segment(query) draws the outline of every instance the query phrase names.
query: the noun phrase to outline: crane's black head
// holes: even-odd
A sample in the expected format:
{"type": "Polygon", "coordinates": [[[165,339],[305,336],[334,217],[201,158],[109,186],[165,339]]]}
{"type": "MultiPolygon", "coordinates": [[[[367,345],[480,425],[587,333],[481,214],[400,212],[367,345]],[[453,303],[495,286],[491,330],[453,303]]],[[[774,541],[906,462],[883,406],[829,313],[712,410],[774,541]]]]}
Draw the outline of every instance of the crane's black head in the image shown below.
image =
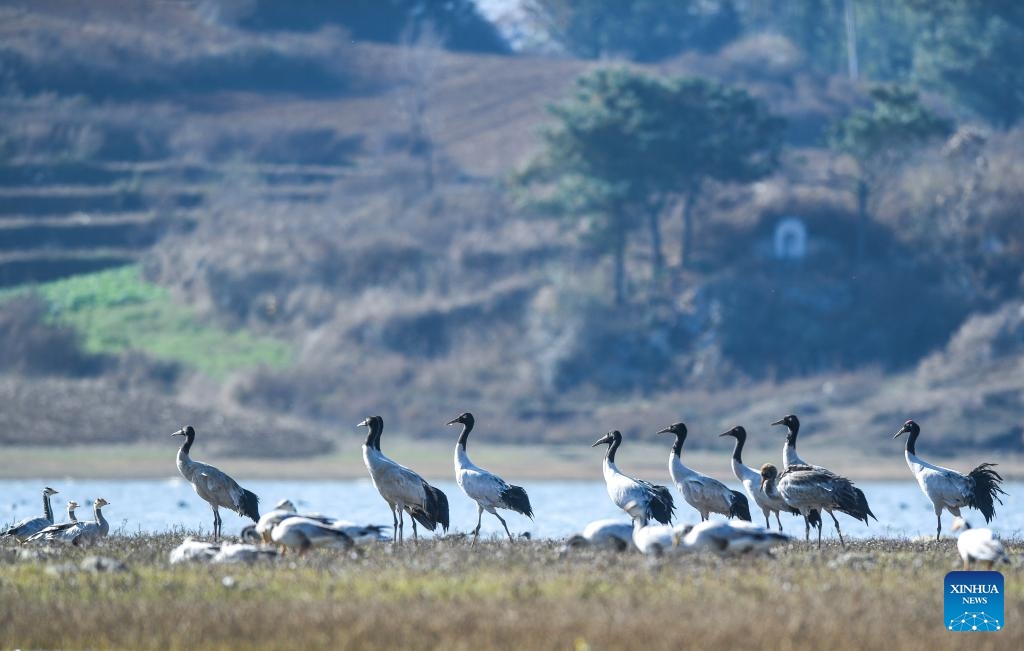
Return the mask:
{"type": "Polygon", "coordinates": [[[57,490],[47,486],[46,488],[45,486],[43,492],[45,496],[50,496],[60,493],[57,490]]]}
{"type": "Polygon", "coordinates": [[[746,436],[746,432],[744,426],[736,426],[731,429],[719,435],[720,437],[731,436],[740,440],[745,440],[746,436]]]}
{"type": "Polygon", "coordinates": [[[675,435],[678,437],[686,437],[687,433],[687,428],[685,424],[681,422],[678,422],[663,429],[658,432],[659,434],[666,433],[670,433],[675,435]]]}
{"type": "Polygon", "coordinates": [[[621,434],[618,430],[614,430],[609,432],[600,439],[595,442],[591,447],[596,447],[600,445],[612,445],[617,441],[621,441],[621,434]]]}
{"type": "Polygon", "coordinates": [[[193,439],[195,436],[195,431],[193,427],[189,425],[190,426],[184,426],[170,436],[182,436],[188,439],[193,439]]]}
{"type": "Polygon", "coordinates": [[[916,437],[920,432],[920,426],[913,420],[907,420],[897,432],[893,435],[893,439],[899,438],[902,434],[907,433],[911,435],[911,437],[916,437]]]}
{"type": "Polygon", "coordinates": [[[359,427],[367,427],[371,429],[382,428],[382,417],[378,416],[369,416],[356,425],[359,427]]]}
{"type": "Polygon", "coordinates": [[[367,427],[369,430],[365,441],[365,445],[370,448],[380,450],[380,438],[383,428],[383,419],[379,416],[369,416],[359,423],[356,427],[367,427]]]}
{"type": "Polygon", "coordinates": [[[777,421],[772,423],[773,426],[780,425],[785,425],[790,432],[795,433],[799,431],[800,423],[796,415],[790,414],[777,421]]]}
{"type": "Polygon", "coordinates": [[[447,425],[463,424],[470,427],[474,424],[475,420],[473,415],[469,412],[464,412],[454,419],[448,422],[447,425]]]}

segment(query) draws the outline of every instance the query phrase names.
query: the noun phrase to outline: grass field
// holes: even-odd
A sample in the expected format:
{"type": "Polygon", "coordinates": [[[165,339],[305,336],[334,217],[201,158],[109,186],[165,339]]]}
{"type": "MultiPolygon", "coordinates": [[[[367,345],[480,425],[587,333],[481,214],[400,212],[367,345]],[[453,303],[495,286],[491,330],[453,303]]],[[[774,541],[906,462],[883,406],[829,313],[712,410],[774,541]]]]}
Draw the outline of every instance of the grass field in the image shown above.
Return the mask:
{"type": "MultiPolygon", "coordinates": [[[[395,548],[385,544],[357,554],[326,551],[249,566],[168,566],[167,555],[183,535],[111,539],[95,550],[43,550],[37,559],[0,547],[0,648],[242,648],[651,649],[771,647],[777,649],[932,649],[962,647],[965,638],[943,629],[942,583],[945,573],[959,567],[953,542],[867,541],[817,550],[801,543],[777,550],[775,558],[722,559],[700,555],[660,559],[595,551],[562,552],[560,542],[482,543],[474,547],[460,537],[395,548]],[[126,564],[122,571],[97,572],[78,569],[85,555],[108,555],[126,564]]],[[[1005,577],[1006,630],[970,637],[971,649],[1017,649],[1024,645],[1024,573],[1019,563],[1001,567],[1005,577]]],[[[1011,553],[1020,551],[1021,541],[1012,541],[1011,553]]]]}
{"type": "MultiPolygon", "coordinates": [[[[33,289],[48,303],[53,321],[74,328],[81,336],[84,350],[91,353],[114,354],[132,350],[141,351],[154,358],[179,363],[204,372],[220,380],[233,370],[262,366],[280,369],[291,363],[293,353],[289,344],[266,337],[257,337],[243,330],[230,331],[200,320],[190,308],[175,303],[168,289],[145,281],[136,265],[81,275],[38,285],[33,289]]],[[[0,299],[31,290],[25,288],[17,288],[0,293],[0,299]]]]}

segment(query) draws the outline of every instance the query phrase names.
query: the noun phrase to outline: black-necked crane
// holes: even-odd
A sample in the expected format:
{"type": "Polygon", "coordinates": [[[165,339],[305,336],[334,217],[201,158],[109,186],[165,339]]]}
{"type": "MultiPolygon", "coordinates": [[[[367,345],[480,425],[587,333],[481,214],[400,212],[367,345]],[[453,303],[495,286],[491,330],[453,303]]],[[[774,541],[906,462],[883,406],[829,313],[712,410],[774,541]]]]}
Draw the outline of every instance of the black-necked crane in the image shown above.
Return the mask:
{"type": "Polygon", "coordinates": [[[20,542],[24,542],[31,536],[54,523],[53,513],[50,499],[52,495],[58,494],[58,491],[50,487],[44,487],[42,492],[43,496],[43,508],[44,512],[43,516],[28,517],[14,524],[0,534],[0,539],[11,538],[17,539],[20,542]]]}
{"type": "Polygon", "coordinates": [[[504,519],[497,513],[497,509],[511,510],[533,519],[533,512],[527,493],[522,487],[508,484],[500,477],[472,463],[467,454],[468,437],[474,426],[475,420],[471,413],[466,412],[446,424],[451,425],[461,424],[463,428],[456,445],[454,456],[455,477],[459,486],[466,495],[478,505],[478,523],[473,531],[474,543],[477,539],[482,524],[482,516],[485,511],[495,516],[501,523],[510,541],[514,540],[504,519]]]}
{"type": "Polygon", "coordinates": [[[957,539],[958,552],[963,561],[963,571],[971,570],[974,561],[979,561],[985,564],[985,569],[990,570],[995,562],[1001,561],[1007,563],[1011,562],[1001,542],[991,529],[985,528],[973,529],[965,519],[958,517],[953,521],[952,532],[962,530],[957,539]]]}
{"type": "Polygon", "coordinates": [[[591,446],[609,445],[603,464],[603,473],[608,494],[612,501],[635,521],[639,521],[641,525],[645,525],[652,519],[663,524],[671,523],[674,513],[673,498],[668,488],[628,476],[620,472],[615,463],[615,455],[622,441],[622,434],[614,429],[591,446]]]}
{"type": "Polygon", "coordinates": [[[256,494],[241,487],[235,480],[219,469],[211,465],[192,460],[189,453],[195,439],[195,429],[191,426],[185,426],[171,435],[182,436],[185,440],[177,454],[176,464],[181,475],[190,483],[197,494],[211,506],[214,518],[213,535],[218,540],[222,532],[222,524],[219,507],[225,508],[258,522],[260,518],[259,509],[259,499],[256,494]]]}
{"type": "Polygon", "coordinates": [[[966,475],[925,461],[916,455],[916,443],[920,433],[920,426],[910,419],[893,435],[894,440],[906,432],[905,458],[921,489],[932,503],[937,520],[936,541],[941,535],[941,513],[945,509],[958,518],[962,507],[971,507],[981,512],[987,524],[995,515],[995,502],[1002,504],[998,494],[1006,494],[1001,487],[1002,477],[992,469],[996,464],[982,463],[966,475]]]}
{"type": "MultiPolygon", "coordinates": [[[[736,439],[731,463],[734,474],[741,483],[749,496],[762,511],[765,521],[765,527],[770,529],[770,515],[774,513],[778,526],[778,531],[783,531],[779,513],[784,511],[796,515],[801,515],[798,511],[787,506],[781,497],[773,498],[768,496],[761,488],[761,476],[759,471],[744,464],[742,456],[747,436],[745,428],[741,426],[737,426],[719,435],[723,437],[729,436],[736,439]]],[[[810,526],[821,527],[820,514],[816,511],[812,511],[810,515],[810,526]]]]}
{"type": "Polygon", "coordinates": [[[361,525],[348,521],[342,520],[316,513],[299,513],[291,500],[283,499],[276,505],[274,509],[262,515],[259,521],[252,529],[252,539],[269,543],[271,539],[271,531],[276,525],[289,518],[304,518],[316,521],[345,533],[358,545],[364,545],[387,539],[382,533],[383,527],[379,525],[361,525]]]}
{"type": "MultiPolygon", "coordinates": [[[[868,513],[859,512],[856,496],[850,489],[852,485],[850,481],[823,468],[797,464],[790,465],[781,475],[773,464],[764,464],[761,469],[762,484],[761,489],[771,497],[780,496],[788,506],[799,511],[805,517],[805,535],[809,536],[809,517],[812,510],[828,512],[832,516],[841,544],[845,544],[838,521],[832,512],[838,510],[851,515],[857,519],[867,521],[868,513]]],[[[818,529],[818,545],[820,549],[822,527],[818,529]]]]}
{"type": "Polygon", "coordinates": [[[661,524],[645,525],[638,519],[634,519],[632,540],[635,547],[643,554],[657,556],[669,553],[678,553],[688,550],[685,546],[678,544],[681,538],[693,527],[689,524],[676,526],[661,524]]]}
{"type": "Polygon", "coordinates": [[[678,422],[657,432],[675,435],[675,439],[669,458],[669,469],[671,478],[687,503],[698,511],[702,521],[708,520],[710,513],[717,513],[732,518],[751,521],[748,499],[740,492],[731,489],[721,482],[688,467],[682,463],[681,454],[687,435],[687,428],[684,423],[678,422]]]}
{"type": "Polygon", "coordinates": [[[580,534],[575,534],[567,540],[567,546],[571,548],[590,547],[601,549],[612,549],[616,551],[625,551],[632,546],[633,524],[612,519],[601,519],[589,523],[580,534]]]}
{"type": "Polygon", "coordinates": [[[746,521],[706,521],[688,528],[679,541],[682,546],[691,551],[711,551],[725,555],[737,555],[755,552],[768,554],[772,548],[788,541],[788,536],[746,521]]]}
{"type": "MultiPolygon", "coordinates": [[[[787,427],[787,434],[783,452],[784,472],[790,465],[803,465],[816,469],[831,472],[824,467],[808,463],[801,459],[796,450],[796,443],[800,428],[800,421],[795,415],[791,414],[771,424],[775,426],[780,425],[787,427]]],[[[844,505],[836,509],[843,513],[869,524],[869,517],[877,519],[871,511],[863,491],[853,485],[853,481],[845,480],[849,484],[844,488],[852,494],[837,502],[852,505],[848,510],[844,505]]],[[[838,521],[830,510],[830,514],[838,531],[839,527],[838,521]]]]}
{"type": "Polygon", "coordinates": [[[416,522],[433,532],[439,524],[446,533],[449,526],[449,509],[447,496],[440,490],[427,483],[420,475],[382,454],[380,443],[384,423],[380,416],[370,416],[358,425],[370,429],[362,448],[364,461],[375,487],[391,508],[394,522],[394,538],[400,545],[403,541],[404,512],[408,512],[412,518],[414,540],[418,538],[416,522]]]}
{"type": "Polygon", "coordinates": [[[94,543],[97,539],[108,536],[109,531],[109,524],[102,514],[102,508],[110,503],[100,496],[94,503],[94,520],[90,522],[81,522],[59,534],[57,539],[62,542],[78,546],[94,543]]]}
{"type": "Polygon", "coordinates": [[[79,506],[77,502],[73,500],[69,500],[67,507],[68,521],[63,523],[56,523],[46,527],[31,536],[27,538],[25,542],[44,542],[53,541],[57,535],[79,524],[75,511],[79,506]]]}

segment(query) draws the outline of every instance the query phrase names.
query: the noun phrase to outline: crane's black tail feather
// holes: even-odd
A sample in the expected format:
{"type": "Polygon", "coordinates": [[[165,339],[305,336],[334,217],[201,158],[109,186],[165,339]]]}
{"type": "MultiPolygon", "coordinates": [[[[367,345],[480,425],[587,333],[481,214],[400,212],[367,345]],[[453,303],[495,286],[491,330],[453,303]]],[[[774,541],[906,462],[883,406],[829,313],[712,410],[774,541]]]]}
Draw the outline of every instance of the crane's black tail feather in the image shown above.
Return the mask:
{"type": "Polygon", "coordinates": [[[997,464],[983,463],[970,472],[968,476],[974,481],[974,489],[971,494],[968,505],[982,513],[987,524],[995,515],[995,502],[1003,504],[998,494],[1006,495],[1000,485],[1003,479],[996,471],[991,469],[997,464]]]}
{"type": "Polygon", "coordinates": [[[423,486],[426,497],[425,502],[421,509],[410,510],[411,515],[426,528],[433,531],[439,523],[445,533],[449,527],[449,508],[447,496],[443,492],[424,481],[423,486]]]}
{"type": "Polygon", "coordinates": [[[748,522],[752,520],[749,508],[749,503],[746,496],[739,491],[731,490],[732,498],[730,502],[730,507],[729,518],[735,517],[748,522]]]}
{"type": "Polygon", "coordinates": [[[672,495],[670,490],[664,486],[656,485],[645,482],[640,482],[648,488],[651,496],[648,509],[649,513],[649,517],[663,524],[670,524],[674,516],[674,512],[675,508],[672,495]]]}
{"type": "Polygon", "coordinates": [[[255,522],[258,522],[260,518],[259,509],[259,497],[254,493],[248,490],[243,489],[238,511],[239,515],[249,518],[255,522]]]}
{"type": "Polygon", "coordinates": [[[502,501],[509,509],[522,514],[533,519],[533,514],[532,507],[525,489],[519,486],[509,485],[501,494],[502,501]]]}
{"type": "Polygon", "coordinates": [[[848,480],[840,478],[837,489],[834,494],[835,509],[867,524],[869,521],[869,517],[875,517],[871,512],[863,492],[858,489],[848,480]]]}

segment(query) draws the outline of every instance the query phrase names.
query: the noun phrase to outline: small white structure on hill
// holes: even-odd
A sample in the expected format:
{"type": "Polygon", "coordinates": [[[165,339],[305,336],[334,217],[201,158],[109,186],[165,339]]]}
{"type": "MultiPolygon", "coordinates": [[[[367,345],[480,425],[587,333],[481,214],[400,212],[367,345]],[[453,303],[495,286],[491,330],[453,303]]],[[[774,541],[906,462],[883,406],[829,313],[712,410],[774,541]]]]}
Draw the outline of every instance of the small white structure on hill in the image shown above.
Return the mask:
{"type": "Polygon", "coordinates": [[[781,219],[775,226],[773,241],[775,258],[781,260],[803,260],[807,254],[807,229],[804,221],[792,215],[781,219]]]}

